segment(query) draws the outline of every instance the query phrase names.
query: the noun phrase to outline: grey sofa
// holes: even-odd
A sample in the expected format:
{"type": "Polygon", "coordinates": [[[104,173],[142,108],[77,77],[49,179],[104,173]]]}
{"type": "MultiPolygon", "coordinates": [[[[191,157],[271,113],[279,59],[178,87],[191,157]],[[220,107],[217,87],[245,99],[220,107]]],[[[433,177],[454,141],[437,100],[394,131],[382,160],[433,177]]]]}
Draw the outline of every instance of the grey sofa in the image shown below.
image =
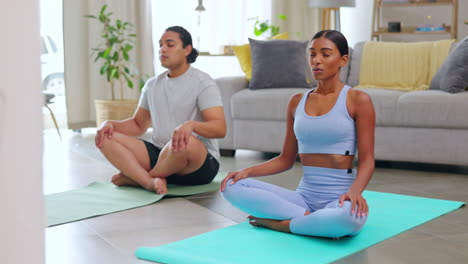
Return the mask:
{"type": "MultiPolygon", "coordinates": [[[[468,166],[468,92],[462,92],[453,94],[438,90],[430,90],[406,92],[384,89],[361,89],[370,95],[376,111],[375,159],[379,160],[419,162],[468,166]]],[[[303,88],[281,88],[253,90],[248,88],[248,82],[243,76],[219,78],[215,79],[221,91],[228,128],[227,136],[219,142],[223,154],[231,154],[237,149],[245,149],[266,152],[281,152],[285,131],[286,109],[289,98],[296,93],[303,93],[309,89],[303,88]]],[[[340,73],[342,81],[351,86],[356,86],[359,81],[359,72],[362,50],[365,43],[357,43],[350,55],[350,62],[340,73]]]]}

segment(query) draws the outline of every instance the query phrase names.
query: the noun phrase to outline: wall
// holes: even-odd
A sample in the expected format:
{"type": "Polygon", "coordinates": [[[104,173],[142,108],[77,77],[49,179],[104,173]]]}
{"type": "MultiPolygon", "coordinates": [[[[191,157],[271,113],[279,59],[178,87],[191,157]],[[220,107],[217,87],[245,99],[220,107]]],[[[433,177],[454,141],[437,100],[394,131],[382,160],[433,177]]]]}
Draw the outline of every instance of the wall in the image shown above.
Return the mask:
{"type": "Polygon", "coordinates": [[[40,264],[44,263],[44,228],[45,224],[42,188],[42,106],[43,100],[41,92],[40,61],[39,4],[38,0],[26,0],[22,1],[0,1],[0,24],[2,25],[0,47],[2,54],[2,62],[0,66],[0,166],[2,174],[0,188],[0,263],[29,263],[40,264]]]}

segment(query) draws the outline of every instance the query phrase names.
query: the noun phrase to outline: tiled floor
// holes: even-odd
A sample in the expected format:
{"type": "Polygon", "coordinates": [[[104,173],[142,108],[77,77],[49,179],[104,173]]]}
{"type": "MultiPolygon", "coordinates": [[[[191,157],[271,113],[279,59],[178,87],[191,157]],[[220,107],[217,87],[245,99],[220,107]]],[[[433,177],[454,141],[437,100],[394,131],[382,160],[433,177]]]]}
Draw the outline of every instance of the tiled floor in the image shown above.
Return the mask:
{"type": "MultiPolygon", "coordinates": [[[[184,198],[164,199],[152,205],[53,227],[46,229],[46,264],[103,263],[150,263],[134,257],[135,248],[142,246],[156,246],[172,242],[228,226],[245,220],[246,215],[223,200],[218,191],[184,198]]],[[[335,263],[445,263],[468,263],[468,212],[465,207],[453,212],[341,260],[335,263]]],[[[93,181],[108,181],[116,171],[101,155],[94,147],[94,130],[85,130],[80,134],[62,130],[64,140],[60,142],[57,132],[48,128],[44,133],[44,193],[48,194],[82,187],[93,181]]],[[[386,163],[380,162],[368,187],[369,190],[379,191],[468,202],[468,167],[432,166],[422,164],[386,163]]],[[[232,171],[265,161],[269,155],[250,151],[239,151],[234,158],[222,156],[221,167],[222,171],[232,171]]],[[[302,172],[299,162],[290,171],[261,179],[293,190],[300,178],[302,172]]]]}

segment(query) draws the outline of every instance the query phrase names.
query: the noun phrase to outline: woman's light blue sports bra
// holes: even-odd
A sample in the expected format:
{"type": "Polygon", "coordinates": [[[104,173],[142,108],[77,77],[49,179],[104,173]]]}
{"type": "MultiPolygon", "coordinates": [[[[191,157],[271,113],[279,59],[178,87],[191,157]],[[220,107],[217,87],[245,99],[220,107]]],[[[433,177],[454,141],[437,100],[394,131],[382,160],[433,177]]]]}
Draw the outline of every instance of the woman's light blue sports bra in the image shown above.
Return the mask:
{"type": "Polygon", "coordinates": [[[309,94],[315,90],[313,89],[304,94],[295,111],[294,130],[298,142],[299,154],[311,153],[330,154],[355,155],[356,151],[356,133],[355,122],[348,113],[346,105],[346,99],[350,86],[345,85],[342,89],[334,106],[328,113],[320,116],[310,116],[305,111],[305,103],[309,94]]]}

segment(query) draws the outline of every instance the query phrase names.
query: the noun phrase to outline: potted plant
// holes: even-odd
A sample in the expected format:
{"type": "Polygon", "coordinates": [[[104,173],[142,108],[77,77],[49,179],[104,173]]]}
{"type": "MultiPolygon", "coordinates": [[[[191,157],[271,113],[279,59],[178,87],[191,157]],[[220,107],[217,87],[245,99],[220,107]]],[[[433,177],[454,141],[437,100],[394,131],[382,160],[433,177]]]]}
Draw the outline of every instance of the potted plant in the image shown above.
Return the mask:
{"type": "MultiPolygon", "coordinates": [[[[271,32],[271,37],[273,37],[279,34],[280,30],[279,26],[269,25],[269,20],[261,21],[260,21],[258,16],[256,17],[250,18],[247,20],[253,20],[255,21],[253,27],[254,32],[255,36],[259,36],[268,31],[269,29],[271,32]]],[[[285,21],[287,20],[287,16],[283,14],[281,14],[277,17],[281,20],[285,21]]]]}
{"type": "MultiPolygon", "coordinates": [[[[106,3],[101,9],[98,16],[88,15],[85,17],[98,20],[103,26],[101,35],[102,43],[92,50],[95,55],[95,62],[101,63],[99,71],[100,75],[105,75],[108,85],[111,91],[111,100],[95,100],[96,114],[96,122],[98,127],[104,120],[121,120],[131,117],[135,110],[138,102],[136,99],[130,100],[124,98],[124,88],[128,88],[133,89],[137,81],[138,71],[130,59],[130,52],[133,48],[134,39],[137,35],[131,32],[134,24],[117,19],[112,21],[112,12],[107,11],[106,3]],[[116,92],[116,87],[118,87],[119,95],[119,99],[117,99],[116,92]]],[[[137,85],[142,89],[144,82],[140,77],[137,85]]]]}

